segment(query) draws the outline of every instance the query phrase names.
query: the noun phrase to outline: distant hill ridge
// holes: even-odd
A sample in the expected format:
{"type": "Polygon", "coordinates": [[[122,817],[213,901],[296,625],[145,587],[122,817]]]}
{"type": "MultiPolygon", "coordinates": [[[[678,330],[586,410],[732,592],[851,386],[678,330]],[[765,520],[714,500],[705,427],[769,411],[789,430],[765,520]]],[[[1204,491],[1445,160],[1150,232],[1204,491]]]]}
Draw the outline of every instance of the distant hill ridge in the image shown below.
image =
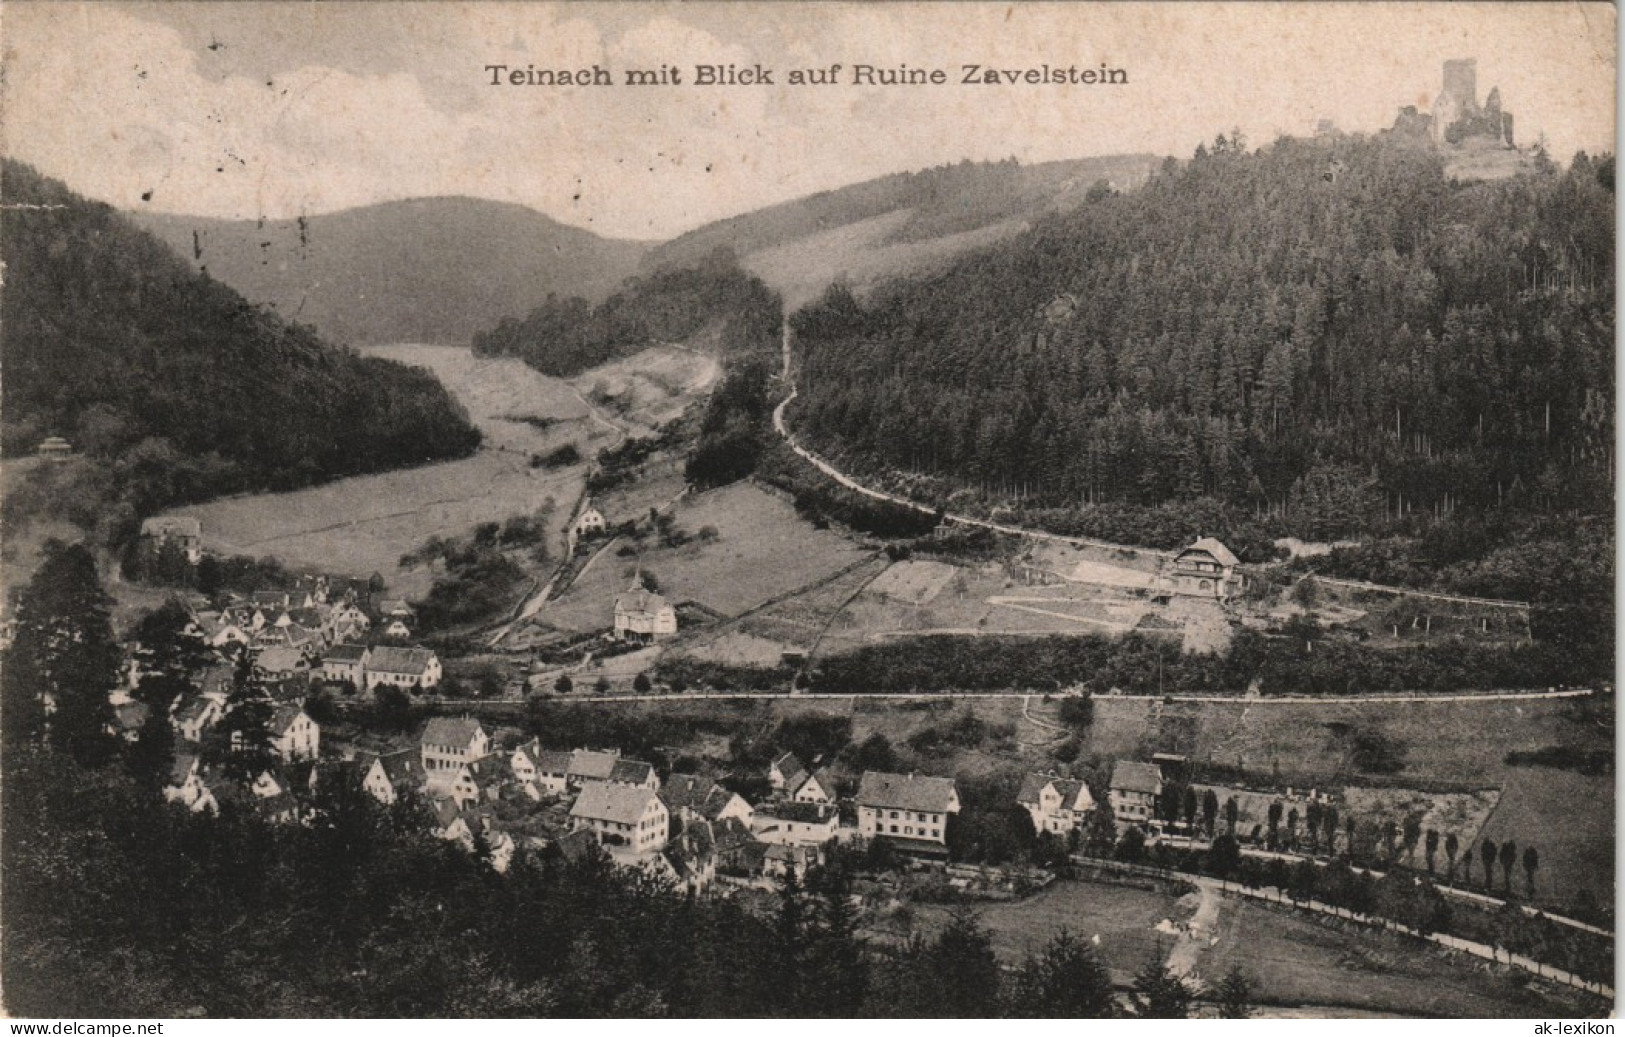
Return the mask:
{"type": "Polygon", "coordinates": [[[558,222],[524,205],[455,196],[394,201],[290,220],[227,220],[143,212],[130,213],[136,223],[170,245],[193,265],[289,319],[310,324],[327,337],[347,345],[399,342],[462,343],[503,316],[524,314],[553,294],[602,298],[636,268],[647,244],[609,239],[558,222]]]}
{"type": "MultiPolygon", "coordinates": [[[[0,187],[9,206],[0,252],[8,276],[0,306],[0,356],[4,369],[0,430],[8,457],[32,450],[47,436],[64,436],[91,465],[82,486],[59,489],[82,522],[122,524],[171,504],[241,491],[290,489],[335,478],[465,455],[479,446],[480,433],[430,372],[331,347],[310,331],[248,302],[228,285],[195,272],[159,241],[105,204],[89,201],[23,164],[5,161],[0,187]]],[[[51,502],[8,493],[8,520],[29,510],[52,512],[51,502]]]]}

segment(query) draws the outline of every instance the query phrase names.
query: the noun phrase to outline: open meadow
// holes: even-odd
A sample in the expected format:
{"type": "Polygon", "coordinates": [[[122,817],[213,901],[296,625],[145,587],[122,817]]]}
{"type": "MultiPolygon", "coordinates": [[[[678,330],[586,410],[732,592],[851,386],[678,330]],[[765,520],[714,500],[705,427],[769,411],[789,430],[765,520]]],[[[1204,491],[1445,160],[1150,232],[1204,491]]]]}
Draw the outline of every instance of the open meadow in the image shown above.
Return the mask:
{"type": "Polygon", "coordinates": [[[172,513],[200,519],[205,547],[219,553],[277,557],[287,564],[362,576],[378,571],[394,592],[412,599],[426,592],[434,575],[425,569],[401,570],[397,560],[432,535],[463,536],[477,524],[532,513],[550,498],[556,503],[549,540],[558,551],[572,505],[581,493],[585,465],[554,469],[530,467],[530,456],[574,440],[585,453],[610,439],[610,431],[593,426],[587,409],[568,388],[511,359],[483,359],[457,347],[404,345],[373,348],[367,352],[432,370],[467,409],[487,440],[476,454],[460,460],[354,478],[289,493],[247,495],[177,509],[172,513]]]}
{"type": "Polygon", "coordinates": [[[1318,1009],[1327,1017],[1339,1017],[1347,1009],[1405,1017],[1500,1018],[1597,1013],[1601,1008],[1596,999],[1519,972],[1407,938],[1226,896],[1220,907],[1217,942],[1201,952],[1197,974],[1214,981],[1233,965],[1248,971],[1257,981],[1256,999],[1263,1004],[1318,1009]]]}
{"type": "Polygon", "coordinates": [[[657,578],[661,593],[674,603],[692,602],[717,615],[731,617],[831,575],[867,556],[863,548],[833,532],[814,530],[797,517],[790,503],[750,483],[740,483],[685,498],[671,510],[677,528],[694,535],[707,526],[717,530],[713,540],[696,539],[677,547],[652,546],[639,556],[618,556],[602,559],[537,614],[541,622],[564,630],[586,632],[610,627],[615,597],[625,590],[637,568],[657,578]]]}
{"type": "MultiPolygon", "coordinates": [[[[975,912],[992,937],[994,952],[1003,963],[1012,964],[1037,951],[1063,929],[1092,943],[1117,984],[1126,985],[1149,959],[1165,960],[1172,938],[1156,929],[1165,918],[1176,925],[1191,916],[1193,905],[1182,901],[1181,891],[1167,884],[1148,880],[1104,883],[1058,880],[1043,890],[1022,900],[975,905],[975,912]]],[[[934,931],[945,925],[950,916],[949,908],[933,905],[916,906],[916,919],[923,931],[934,931]]]]}

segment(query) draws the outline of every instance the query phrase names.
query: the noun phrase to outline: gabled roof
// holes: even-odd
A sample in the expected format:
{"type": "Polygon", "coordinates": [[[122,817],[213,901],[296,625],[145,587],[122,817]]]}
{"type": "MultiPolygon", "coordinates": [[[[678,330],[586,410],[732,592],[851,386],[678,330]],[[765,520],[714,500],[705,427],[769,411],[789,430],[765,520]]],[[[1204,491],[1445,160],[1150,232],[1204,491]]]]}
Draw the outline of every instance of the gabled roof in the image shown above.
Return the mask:
{"type": "Polygon", "coordinates": [[[601,751],[578,749],[572,753],[568,774],[572,777],[576,777],[589,780],[604,781],[609,779],[619,761],[619,754],[601,751]]]}
{"type": "Polygon", "coordinates": [[[267,729],[272,737],[279,737],[287,732],[299,717],[306,715],[300,706],[292,704],[281,704],[274,709],[270,720],[267,725],[267,729]]]}
{"type": "Polygon", "coordinates": [[[323,662],[361,663],[368,653],[368,646],[361,644],[340,644],[328,649],[323,655],[323,662]]]}
{"type": "Polygon", "coordinates": [[[404,786],[415,787],[421,783],[423,772],[418,752],[411,749],[403,749],[398,751],[380,755],[379,760],[392,786],[398,789],[404,786]]]}
{"type": "Polygon", "coordinates": [[[806,767],[794,752],[786,752],[772,761],[772,766],[786,776],[794,772],[806,772],[806,767]]]}
{"type": "Polygon", "coordinates": [[[661,789],[661,797],[672,810],[685,809],[699,811],[708,796],[718,787],[715,781],[708,777],[689,774],[671,774],[661,789]]]}
{"type": "Polygon", "coordinates": [[[509,780],[512,776],[511,761],[507,754],[498,752],[490,754],[467,764],[470,773],[479,787],[483,789],[509,780]]]}
{"type": "Polygon", "coordinates": [[[1022,785],[1017,795],[1017,802],[1026,805],[1037,805],[1042,791],[1056,779],[1050,776],[1029,773],[1025,777],[1022,785]]]}
{"type": "Polygon", "coordinates": [[[958,801],[955,783],[947,778],[896,774],[869,771],[863,774],[856,799],[860,805],[882,808],[891,808],[940,813],[958,810],[958,801]]]}
{"type": "Polygon", "coordinates": [[[1127,791],[1156,795],[1162,792],[1162,780],[1160,768],[1153,764],[1134,761],[1119,760],[1115,762],[1112,773],[1110,787],[1114,790],[1127,791]]]}
{"type": "Polygon", "coordinates": [[[255,666],[267,673],[283,673],[295,671],[304,661],[303,653],[296,648],[289,646],[272,646],[261,650],[255,659],[255,666]]]}
{"type": "Polygon", "coordinates": [[[646,788],[612,785],[600,782],[586,785],[569,813],[571,817],[609,821],[628,825],[636,824],[644,818],[651,801],[659,799],[655,792],[646,788]]]}
{"type": "Polygon", "coordinates": [[[1057,777],[1052,775],[1028,774],[1016,799],[1019,803],[1036,806],[1039,802],[1039,796],[1045,787],[1053,784],[1060,799],[1060,807],[1064,810],[1086,810],[1091,808],[1094,802],[1086,783],[1078,779],[1057,777]]]}
{"type": "Polygon", "coordinates": [[[1223,566],[1232,567],[1240,564],[1238,558],[1218,539],[1211,537],[1202,537],[1180,552],[1180,556],[1193,552],[1204,552],[1210,555],[1223,566]]]}
{"type": "Polygon", "coordinates": [[[671,607],[663,596],[640,587],[626,592],[616,599],[615,608],[616,613],[653,614],[671,607]]]}
{"type": "Polygon", "coordinates": [[[825,794],[833,798],[835,785],[833,776],[827,768],[820,768],[815,772],[801,775],[799,779],[792,784],[787,783],[786,789],[789,794],[793,796],[797,794],[809,783],[815,781],[825,794]]]}
{"type": "Polygon", "coordinates": [[[430,649],[378,646],[373,649],[368,665],[368,669],[379,672],[399,673],[420,676],[424,674],[435,655],[430,649]]]}
{"type": "Polygon", "coordinates": [[[401,599],[384,599],[380,602],[379,610],[382,615],[389,616],[398,616],[409,617],[414,613],[405,600],[401,599]]]}
{"type": "Polygon", "coordinates": [[[471,746],[482,729],[478,721],[470,717],[434,717],[427,722],[420,740],[422,744],[467,747],[471,746]]]}
{"type": "Polygon", "coordinates": [[[608,777],[608,781],[632,784],[645,784],[654,773],[652,765],[646,762],[623,759],[617,759],[614,764],[608,777]]]}
{"type": "Polygon", "coordinates": [[[181,723],[191,723],[200,720],[207,712],[216,708],[216,704],[210,699],[197,695],[186,700],[176,712],[176,722],[181,723]]]}
{"type": "Polygon", "coordinates": [[[571,751],[559,750],[537,750],[533,754],[527,749],[537,770],[543,773],[564,776],[569,774],[574,755],[571,751]]]}

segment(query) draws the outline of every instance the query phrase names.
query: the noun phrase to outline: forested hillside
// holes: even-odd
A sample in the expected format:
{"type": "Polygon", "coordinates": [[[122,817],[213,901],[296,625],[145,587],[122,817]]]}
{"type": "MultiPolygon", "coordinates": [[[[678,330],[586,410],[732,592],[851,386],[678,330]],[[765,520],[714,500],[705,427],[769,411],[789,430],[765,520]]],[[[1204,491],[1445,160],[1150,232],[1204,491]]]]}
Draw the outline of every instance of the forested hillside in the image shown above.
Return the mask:
{"type": "Polygon", "coordinates": [[[889,287],[862,307],[838,288],[795,320],[803,364],[797,425],[814,439],[895,469],[930,474],[1029,506],[1217,500],[1240,512],[1268,517],[1274,530],[1315,539],[1381,530],[1408,516],[1512,510],[1546,512],[1611,508],[1614,302],[1612,164],[1578,158],[1572,168],[1465,186],[1445,181],[1436,155],[1379,139],[1283,140],[1254,154],[1222,139],[1186,164],[1169,163],[1142,191],[1099,199],[1020,238],[966,258],[943,276],[889,287]]]}
{"type": "Polygon", "coordinates": [[[465,197],[407,199],[292,220],[233,221],[160,214],[132,213],[134,221],[253,302],[266,304],[285,317],[313,325],[325,338],[348,345],[412,342],[463,344],[498,317],[524,314],[554,293],[602,298],[637,267],[644,243],[608,239],[560,223],[523,206],[465,197]]]}
{"type": "MultiPolygon", "coordinates": [[[[429,372],[329,347],[312,331],[250,304],[229,287],[194,272],[163,244],[105,205],[88,201],[21,164],[3,166],[3,190],[8,206],[3,248],[6,282],[0,321],[4,363],[3,434],[8,457],[31,451],[46,436],[64,435],[91,464],[70,466],[79,479],[69,488],[79,520],[129,520],[167,505],[241,491],[293,488],[326,480],[468,454],[481,439],[461,409],[429,372]]],[[[7,499],[11,515],[25,503],[7,499]]]]}
{"type": "Polygon", "coordinates": [[[516,356],[547,375],[566,376],[662,342],[680,343],[708,328],[715,329],[717,344],[725,355],[771,350],[777,339],[782,312],[778,297],[758,280],[741,270],[732,254],[720,249],[691,266],[665,269],[648,276],[630,279],[614,294],[596,306],[583,298],[552,298],[522,319],[504,319],[492,330],[474,335],[473,352],[486,356],[516,356]]]}

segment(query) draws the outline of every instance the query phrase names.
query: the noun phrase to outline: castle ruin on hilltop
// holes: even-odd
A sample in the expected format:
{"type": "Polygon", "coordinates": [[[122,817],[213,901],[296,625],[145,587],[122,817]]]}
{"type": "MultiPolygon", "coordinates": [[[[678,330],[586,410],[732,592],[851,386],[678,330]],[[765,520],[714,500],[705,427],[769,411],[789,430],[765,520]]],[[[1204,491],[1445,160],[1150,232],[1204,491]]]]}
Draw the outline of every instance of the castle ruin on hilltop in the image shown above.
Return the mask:
{"type": "Polygon", "coordinates": [[[1476,87],[1476,58],[1445,60],[1443,67],[1443,87],[1435,101],[1431,114],[1420,112],[1414,105],[1401,108],[1392,130],[1396,134],[1418,140],[1427,140],[1436,146],[1459,146],[1473,142],[1482,142],[1515,149],[1512,112],[1503,110],[1498,86],[1491,89],[1482,106],[1478,103],[1476,87]]]}

